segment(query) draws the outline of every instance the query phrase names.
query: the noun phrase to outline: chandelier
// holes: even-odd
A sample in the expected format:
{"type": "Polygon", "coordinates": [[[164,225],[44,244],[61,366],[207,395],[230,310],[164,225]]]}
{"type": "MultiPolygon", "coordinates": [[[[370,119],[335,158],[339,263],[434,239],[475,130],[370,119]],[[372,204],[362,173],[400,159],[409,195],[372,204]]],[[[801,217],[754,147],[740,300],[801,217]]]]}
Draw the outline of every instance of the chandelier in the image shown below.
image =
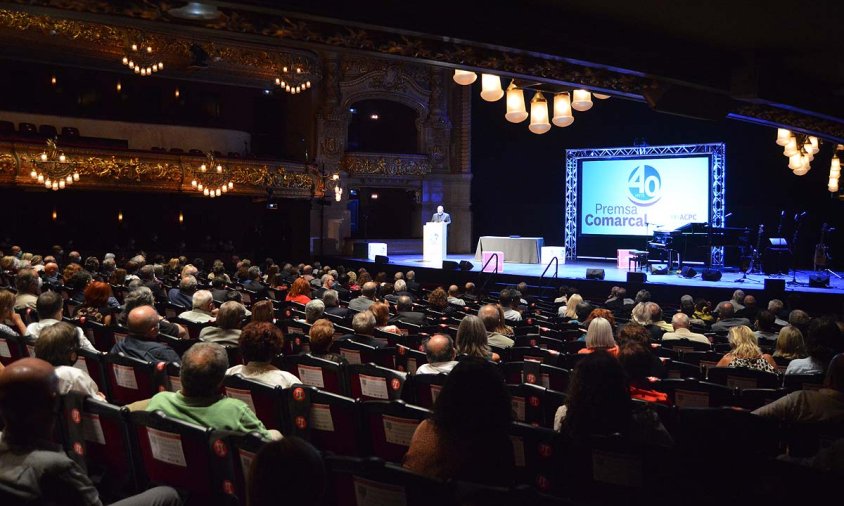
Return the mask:
{"type": "Polygon", "coordinates": [[[192,187],[205,196],[212,198],[218,197],[234,188],[234,182],[225,174],[222,164],[216,162],[213,153],[209,152],[207,155],[207,160],[200,165],[194,173],[194,178],[191,182],[192,187]]]}
{"type": "Polygon", "coordinates": [[[297,94],[311,88],[310,75],[302,65],[297,64],[295,65],[286,65],[281,68],[280,76],[275,78],[275,85],[279,86],[282,90],[292,94],[297,94]]]}
{"type": "Polygon", "coordinates": [[[144,43],[132,42],[128,46],[124,51],[124,55],[121,60],[121,63],[140,76],[149,76],[163,69],[164,65],[162,61],[158,60],[153,53],[152,46],[144,43]]]}
{"type": "Polygon", "coordinates": [[[795,175],[800,176],[806,175],[811,168],[810,162],[814,159],[814,155],[818,153],[820,149],[820,140],[815,136],[807,135],[798,133],[796,134],[787,129],[778,128],[776,143],[784,148],[783,153],[788,159],[788,168],[792,170],[795,175]]]}
{"type": "MultiPolygon", "coordinates": [[[[513,123],[519,123],[530,117],[529,131],[539,134],[549,132],[552,124],[558,127],[567,127],[574,122],[573,110],[583,112],[591,109],[593,105],[592,98],[601,99],[609,99],[609,95],[589,92],[589,90],[561,88],[551,90],[541,89],[538,83],[528,83],[518,84],[514,78],[505,92],[502,86],[500,76],[483,73],[481,77],[481,98],[490,102],[497,101],[506,95],[506,110],[505,119],[513,123]],[[530,113],[528,113],[525,101],[524,90],[534,90],[534,95],[530,102],[530,113]],[[553,96],[553,115],[549,115],[548,99],[544,95],[553,96]]],[[[470,85],[478,79],[474,72],[455,69],[453,79],[459,85],[470,85]]]]}
{"type": "Polygon", "coordinates": [[[72,184],[80,179],[75,163],[71,162],[64,153],[59,150],[55,139],[47,139],[47,150],[32,159],[33,169],[30,174],[31,178],[49,189],[56,191],[72,184]]]}

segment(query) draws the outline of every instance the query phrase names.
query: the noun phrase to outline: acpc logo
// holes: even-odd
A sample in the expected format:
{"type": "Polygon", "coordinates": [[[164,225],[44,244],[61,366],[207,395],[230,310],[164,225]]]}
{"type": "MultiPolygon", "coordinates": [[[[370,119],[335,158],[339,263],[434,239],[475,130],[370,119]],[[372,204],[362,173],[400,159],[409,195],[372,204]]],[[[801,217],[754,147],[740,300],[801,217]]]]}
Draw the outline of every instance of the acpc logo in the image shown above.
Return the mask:
{"type": "Polygon", "coordinates": [[[661,197],[661,178],[659,172],[651,166],[647,165],[641,165],[634,168],[630,173],[628,180],[628,198],[635,204],[642,206],[646,206],[656,203],[661,197]]]}

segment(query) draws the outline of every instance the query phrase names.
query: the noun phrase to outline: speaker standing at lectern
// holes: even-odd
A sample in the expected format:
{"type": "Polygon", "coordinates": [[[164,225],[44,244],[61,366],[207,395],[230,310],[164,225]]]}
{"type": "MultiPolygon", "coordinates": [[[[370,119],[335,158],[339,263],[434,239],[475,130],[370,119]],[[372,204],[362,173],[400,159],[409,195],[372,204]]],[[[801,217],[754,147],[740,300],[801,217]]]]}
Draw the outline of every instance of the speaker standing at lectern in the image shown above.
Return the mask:
{"type": "Polygon", "coordinates": [[[433,214],[433,215],[430,221],[433,222],[443,222],[447,224],[451,224],[451,219],[449,214],[444,212],[444,208],[441,205],[437,207],[437,212],[433,214]]]}

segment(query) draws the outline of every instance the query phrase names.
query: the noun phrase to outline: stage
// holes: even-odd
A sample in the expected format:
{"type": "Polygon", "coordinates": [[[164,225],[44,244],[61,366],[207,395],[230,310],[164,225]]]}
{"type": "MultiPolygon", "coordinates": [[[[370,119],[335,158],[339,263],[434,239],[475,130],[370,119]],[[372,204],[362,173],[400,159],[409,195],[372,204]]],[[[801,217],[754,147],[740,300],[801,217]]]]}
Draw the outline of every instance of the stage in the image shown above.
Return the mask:
{"type": "MultiPolygon", "coordinates": [[[[522,280],[533,286],[544,286],[550,296],[549,290],[563,284],[581,287],[593,285],[597,297],[610,290],[604,286],[594,286],[619,284],[631,287],[634,283],[626,283],[628,270],[616,268],[616,262],[600,261],[570,261],[560,266],[555,280],[555,266],[550,267],[544,277],[540,279],[547,265],[541,264],[504,263],[503,272],[493,276],[480,272],[482,265],[472,254],[458,255],[448,255],[447,259],[454,262],[467,261],[473,264],[471,271],[450,270],[444,271],[441,265],[424,262],[421,253],[420,254],[389,255],[389,264],[377,264],[366,259],[343,257],[342,263],[354,262],[366,265],[373,274],[382,270],[389,272],[415,270],[420,282],[439,280],[451,278],[456,282],[464,279],[484,284],[491,276],[493,285],[514,284],[522,280]],[[605,274],[604,280],[586,280],[586,269],[603,269],[605,274]]],[[[718,281],[704,281],[701,277],[702,266],[693,266],[699,272],[694,278],[684,278],[678,274],[656,275],[648,272],[645,286],[648,290],[668,293],[681,292],[697,295],[704,290],[708,293],[715,291],[727,294],[738,288],[750,293],[763,291],[765,278],[786,280],[786,294],[766,294],[765,300],[788,294],[812,294],[813,299],[817,296],[831,295],[835,301],[825,301],[824,305],[837,312],[841,310],[840,295],[844,294],[844,280],[831,275],[829,288],[810,287],[808,281],[812,271],[798,270],[796,274],[797,284],[791,284],[792,276],[755,274],[749,275],[744,280],[742,272],[733,272],[729,269],[722,271],[722,278],[718,281]]],[[[494,290],[491,284],[487,290],[494,290]]],[[[641,283],[634,284],[639,287],[641,283]]]]}

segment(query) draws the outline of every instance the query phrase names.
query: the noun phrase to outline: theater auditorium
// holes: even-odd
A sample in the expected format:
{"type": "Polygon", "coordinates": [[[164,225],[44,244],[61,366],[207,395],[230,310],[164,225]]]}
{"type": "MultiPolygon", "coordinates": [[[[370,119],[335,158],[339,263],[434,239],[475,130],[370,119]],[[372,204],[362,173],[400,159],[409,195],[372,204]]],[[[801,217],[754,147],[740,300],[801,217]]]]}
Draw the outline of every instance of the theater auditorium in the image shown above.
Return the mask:
{"type": "Polygon", "coordinates": [[[814,503],[840,496],[844,462],[844,195],[839,184],[844,145],[843,5],[839,2],[605,2],[532,0],[517,2],[13,0],[0,2],[0,198],[6,210],[0,233],[0,504],[320,506],[766,504],[814,503]]]}

